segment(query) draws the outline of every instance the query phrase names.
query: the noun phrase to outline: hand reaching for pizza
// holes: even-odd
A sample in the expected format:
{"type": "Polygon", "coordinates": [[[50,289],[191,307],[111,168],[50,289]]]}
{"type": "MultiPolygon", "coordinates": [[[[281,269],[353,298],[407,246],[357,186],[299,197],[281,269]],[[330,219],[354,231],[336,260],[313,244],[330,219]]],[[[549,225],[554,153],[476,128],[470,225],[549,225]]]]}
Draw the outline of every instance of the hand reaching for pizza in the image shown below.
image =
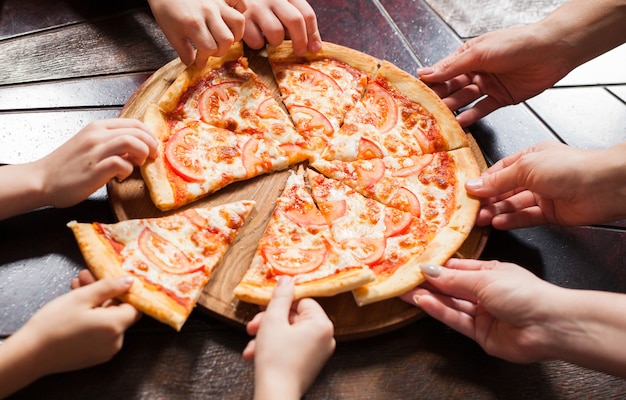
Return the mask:
{"type": "Polygon", "coordinates": [[[592,4],[585,0],[570,0],[537,23],[487,33],[466,42],[456,51],[431,67],[418,69],[417,73],[424,81],[431,82],[435,91],[453,111],[479,101],[458,115],[457,120],[465,128],[500,107],[518,103],[537,95],[557,82],[576,67],[621,44],[626,40],[626,26],[623,22],[626,15],[626,9],[613,0],[599,0],[592,4]]]}
{"type": "Polygon", "coordinates": [[[158,143],[153,135],[142,122],[132,119],[111,119],[91,122],[68,141],[42,159],[30,163],[1,166],[0,171],[0,179],[3,183],[3,187],[0,191],[0,220],[44,206],[65,207],[75,205],[86,198],[113,178],[123,180],[132,173],[135,165],[142,165],[147,159],[156,157],[158,143]]]}
{"type": "Polygon", "coordinates": [[[469,194],[483,198],[482,207],[477,218],[477,225],[482,226],[491,225],[497,229],[512,229],[547,224],[567,226],[582,225],[614,221],[626,217],[626,195],[623,184],[626,180],[626,171],[622,162],[626,142],[603,150],[582,150],[573,148],[558,142],[543,142],[498,161],[479,178],[466,181],[466,188],[469,194]]]}
{"type": "Polygon", "coordinates": [[[82,201],[113,178],[122,180],[130,176],[135,166],[140,166],[149,158],[155,158],[157,149],[157,141],[143,123],[133,119],[111,119],[91,122],[67,142],[46,157],[33,163],[42,175],[43,196],[46,201],[45,204],[57,207],[67,207],[82,201]]]}
{"type": "Polygon", "coordinates": [[[454,52],[430,67],[417,69],[417,73],[422,80],[432,83],[431,87],[451,110],[457,110],[479,100],[476,104],[457,115],[457,121],[465,128],[498,108],[519,103],[540,93],[552,86],[570,71],[561,59],[553,55],[548,56],[539,48],[541,44],[530,27],[516,27],[510,29],[487,33],[466,42],[454,52]]]}
{"type": "Polygon", "coordinates": [[[512,362],[525,363],[556,359],[572,362],[585,367],[607,372],[622,377],[626,377],[626,351],[621,345],[626,339],[626,321],[622,315],[626,302],[626,295],[599,291],[577,290],[562,288],[542,280],[527,270],[515,264],[467,259],[450,259],[443,267],[432,265],[420,265],[427,282],[401,296],[404,301],[417,305],[429,315],[474,340],[489,354],[512,362]]]}
{"type": "Polygon", "coordinates": [[[304,55],[307,51],[314,52],[320,51],[322,44],[321,38],[318,28],[315,12],[306,0],[245,0],[246,10],[244,14],[246,18],[244,40],[251,48],[258,49],[263,47],[266,41],[272,45],[279,45],[288,36],[292,41],[295,55],[304,55]]]}
{"type": "Polygon", "coordinates": [[[157,22],[165,35],[180,57],[182,62],[189,66],[195,61],[196,65],[201,68],[205,65],[209,56],[223,56],[232,44],[242,39],[244,32],[244,17],[241,13],[245,8],[242,0],[148,0],[149,4],[157,22]]]}
{"type": "Polygon", "coordinates": [[[285,276],[279,279],[271,300],[265,311],[258,314],[248,323],[247,330],[250,335],[256,335],[256,338],[251,340],[243,352],[244,359],[248,361],[255,360],[255,399],[274,398],[278,392],[286,398],[300,398],[312,383],[324,364],[333,352],[336,344],[333,335],[333,325],[319,304],[310,298],[300,300],[292,305],[294,290],[293,280],[285,276]]]}
{"type": "MultiPolygon", "coordinates": [[[[4,397],[39,378],[45,375],[84,368],[105,362],[111,359],[122,347],[124,332],[141,317],[141,313],[127,303],[110,302],[116,297],[128,291],[132,284],[132,279],[122,277],[102,280],[76,289],[53,300],[40,309],[20,330],[6,340],[0,347],[0,399],[4,397]],[[103,303],[109,306],[102,307],[103,303]]],[[[83,276],[81,282],[88,283],[90,278],[83,276]]],[[[73,286],[80,286],[79,281],[74,281],[73,286]]]]}

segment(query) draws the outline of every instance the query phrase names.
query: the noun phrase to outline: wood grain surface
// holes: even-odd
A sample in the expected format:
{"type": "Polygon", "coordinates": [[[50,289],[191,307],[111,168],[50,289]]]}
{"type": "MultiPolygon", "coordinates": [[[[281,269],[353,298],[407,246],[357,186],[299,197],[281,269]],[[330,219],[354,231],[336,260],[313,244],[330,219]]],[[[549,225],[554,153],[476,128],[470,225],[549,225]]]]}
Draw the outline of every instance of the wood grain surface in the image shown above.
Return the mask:
{"type": "MultiPolygon", "coordinates": [[[[282,192],[288,173],[288,169],[233,184],[211,195],[176,210],[164,212],[155,207],[150,198],[148,190],[138,170],[130,178],[122,182],[111,181],[108,186],[109,196],[114,213],[119,220],[162,216],[199,206],[213,206],[239,200],[251,199],[257,201],[257,206],[231,246],[201,295],[198,304],[201,309],[222,320],[245,325],[258,311],[258,306],[240,301],[233,296],[233,291],[247,270],[262,235],[275,207],[275,202],[282,192]]],[[[347,292],[333,297],[317,299],[335,324],[335,336],[340,340],[351,340],[380,334],[406,325],[424,315],[421,310],[396,298],[358,307],[351,293],[347,292]]],[[[161,95],[184,69],[184,65],[177,59],[168,63],[151,76],[133,95],[120,113],[120,117],[141,119],[148,104],[157,101],[161,95]]],[[[259,53],[246,50],[251,67],[279,100],[280,95],[267,59],[259,53]]],[[[477,258],[485,245],[487,234],[485,230],[474,229],[456,256],[477,258]]],[[[484,160],[474,141],[470,140],[481,164],[485,166],[484,160]]]]}

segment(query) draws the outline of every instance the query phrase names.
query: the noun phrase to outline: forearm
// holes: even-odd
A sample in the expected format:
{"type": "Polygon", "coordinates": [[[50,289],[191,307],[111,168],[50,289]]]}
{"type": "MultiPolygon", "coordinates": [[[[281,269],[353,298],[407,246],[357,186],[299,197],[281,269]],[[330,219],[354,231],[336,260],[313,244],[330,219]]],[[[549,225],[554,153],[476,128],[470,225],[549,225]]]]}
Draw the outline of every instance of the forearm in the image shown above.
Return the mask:
{"type": "Polygon", "coordinates": [[[588,163],[584,166],[586,171],[582,173],[583,179],[588,182],[582,184],[582,187],[587,188],[583,196],[593,196],[597,209],[604,210],[605,218],[601,222],[606,222],[618,220],[626,218],[626,142],[601,150],[589,150],[591,156],[588,163]]]}
{"type": "Polygon", "coordinates": [[[0,399],[6,397],[33,382],[40,377],[40,373],[37,368],[36,362],[37,358],[37,343],[31,339],[27,332],[18,331],[3,342],[0,346],[0,399]]]}
{"type": "Polygon", "coordinates": [[[535,25],[544,41],[556,46],[554,54],[562,54],[570,70],[585,62],[590,60],[626,42],[626,0],[598,0],[594,1],[582,0],[571,0],[560,7],[535,25]]]}
{"type": "Polygon", "coordinates": [[[618,376],[626,378],[626,319],[626,295],[606,292],[563,289],[558,301],[558,306],[553,310],[557,311],[549,323],[548,336],[545,346],[545,351],[548,359],[559,359],[577,364],[584,367],[606,372],[618,376]]]}
{"type": "Polygon", "coordinates": [[[255,383],[254,400],[293,400],[300,399],[303,394],[297,386],[298,378],[287,379],[287,376],[279,371],[273,373],[268,370],[264,370],[259,366],[255,366],[255,383]]]}
{"type": "Polygon", "coordinates": [[[34,163],[26,164],[0,166],[0,220],[4,219],[50,204],[44,198],[44,183],[34,163]]]}

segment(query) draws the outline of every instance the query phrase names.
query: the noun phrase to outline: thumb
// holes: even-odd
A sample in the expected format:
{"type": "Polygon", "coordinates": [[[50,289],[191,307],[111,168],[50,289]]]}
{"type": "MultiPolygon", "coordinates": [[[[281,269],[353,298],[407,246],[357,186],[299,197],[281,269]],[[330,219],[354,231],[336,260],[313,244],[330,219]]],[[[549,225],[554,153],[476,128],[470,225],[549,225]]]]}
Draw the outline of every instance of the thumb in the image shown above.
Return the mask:
{"type": "Polygon", "coordinates": [[[422,80],[429,82],[443,82],[451,79],[457,76],[465,74],[479,69],[478,60],[473,54],[472,39],[464,44],[452,53],[442,59],[430,67],[417,69],[417,73],[422,80]]]}
{"type": "Polygon", "coordinates": [[[133,284],[134,280],[133,276],[121,276],[123,277],[106,278],[85,286],[75,289],[74,292],[86,299],[89,304],[93,307],[101,305],[105,301],[121,295],[127,292],[133,284]]]}
{"type": "Polygon", "coordinates": [[[289,276],[280,276],[273,292],[271,300],[266,309],[264,319],[281,320],[288,321],[289,314],[294,295],[294,285],[293,278],[289,276]]]}

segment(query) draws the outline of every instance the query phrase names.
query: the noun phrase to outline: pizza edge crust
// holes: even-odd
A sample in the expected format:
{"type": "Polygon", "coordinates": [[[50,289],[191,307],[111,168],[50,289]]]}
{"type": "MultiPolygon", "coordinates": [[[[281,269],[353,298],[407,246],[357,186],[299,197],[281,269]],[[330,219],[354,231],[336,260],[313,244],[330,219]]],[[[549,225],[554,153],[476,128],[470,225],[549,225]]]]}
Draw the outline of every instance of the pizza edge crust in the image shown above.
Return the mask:
{"type": "Polygon", "coordinates": [[[365,73],[371,77],[378,69],[381,64],[381,60],[370,55],[354,49],[333,43],[327,42],[322,42],[322,50],[316,53],[307,52],[304,56],[298,56],[293,51],[292,40],[285,40],[280,45],[267,47],[270,62],[298,62],[318,60],[326,58],[330,58],[338,60],[365,73]]]}
{"type": "MultiPolygon", "coordinates": [[[[129,303],[142,312],[170,326],[179,331],[189,315],[193,307],[188,309],[173,300],[165,294],[147,287],[145,283],[139,278],[135,278],[134,283],[126,294],[119,296],[120,300],[129,303]]],[[[80,249],[89,268],[98,280],[108,278],[113,278],[128,275],[122,268],[120,261],[111,248],[104,243],[92,223],[79,223],[72,221],[67,225],[74,233],[80,249]]]]}
{"type": "Polygon", "coordinates": [[[455,116],[436,93],[418,78],[401,69],[388,61],[384,61],[376,74],[388,82],[397,90],[404,95],[410,100],[418,103],[428,111],[436,120],[440,128],[442,134],[448,145],[447,151],[462,147],[468,146],[466,134],[456,120],[455,116]]]}
{"type": "MultiPolygon", "coordinates": [[[[309,297],[329,297],[361,287],[365,284],[375,279],[373,272],[366,268],[351,268],[323,278],[308,282],[296,284],[294,291],[294,300],[309,297]]],[[[234,294],[237,299],[250,303],[261,305],[267,305],[272,297],[275,282],[261,286],[256,279],[244,279],[235,287],[234,294]]],[[[250,271],[250,274],[258,277],[263,275],[259,268],[255,268],[250,271]]]]}

